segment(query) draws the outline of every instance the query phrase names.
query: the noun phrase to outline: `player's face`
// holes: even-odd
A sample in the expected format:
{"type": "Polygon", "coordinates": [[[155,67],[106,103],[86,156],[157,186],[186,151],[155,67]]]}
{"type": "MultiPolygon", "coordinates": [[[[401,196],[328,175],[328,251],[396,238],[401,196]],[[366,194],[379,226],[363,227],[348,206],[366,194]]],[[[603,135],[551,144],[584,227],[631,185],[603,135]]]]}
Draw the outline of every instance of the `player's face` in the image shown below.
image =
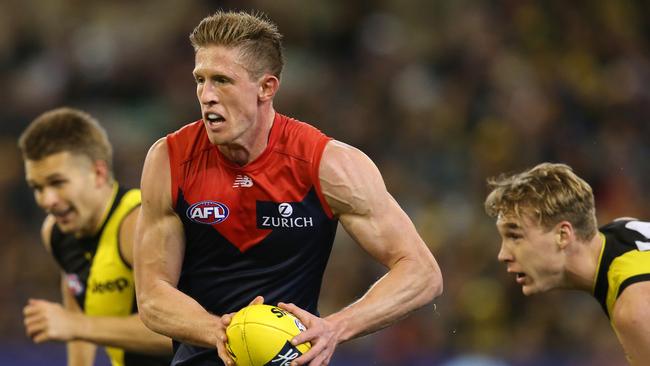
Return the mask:
{"type": "Polygon", "coordinates": [[[26,181],[32,189],[37,203],[43,210],[54,218],[58,227],[66,234],[84,235],[93,232],[98,222],[103,215],[103,208],[99,203],[97,191],[100,183],[97,171],[91,159],[83,155],[61,152],[46,157],[40,160],[25,160],[26,181]]]}
{"type": "Polygon", "coordinates": [[[554,229],[546,231],[534,221],[526,216],[521,217],[507,216],[500,216],[497,220],[497,227],[502,239],[501,246],[498,256],[499,261],[504,262],[507,266],[507,271],[516,276],[516,282],[522,286],[522,292],[526,295],[547,291],[560,286],[563,280],[564,268],[564,255],[557,243],[557,236],[554,229]]]}
{"type": "Polygon", "coordinates": [[[251,133],[257,117],[258,95],[260,88],[258,81],[252,79],[241,59],[238,49],[212,45],[198,49],[195,55],[195,67],[193,72],[197,87],[196,91],[201,108],[202,115],[208,136],[212,144],[218,145],[241,144],[241,140],[246,138],[247,132],[251,133]]]}

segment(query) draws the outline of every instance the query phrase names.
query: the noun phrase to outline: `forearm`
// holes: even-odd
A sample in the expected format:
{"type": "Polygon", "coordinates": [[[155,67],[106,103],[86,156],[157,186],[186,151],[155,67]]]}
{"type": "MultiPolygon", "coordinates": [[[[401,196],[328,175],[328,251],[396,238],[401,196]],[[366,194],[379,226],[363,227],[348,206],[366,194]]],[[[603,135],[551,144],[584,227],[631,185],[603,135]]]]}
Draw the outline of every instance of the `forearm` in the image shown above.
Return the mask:
{"type": "Polygon", "coordinates": [[[204,347],[215,348],[218,341],[216,330],[220,324],[220,318],[207,312],[198,302],[164,281],[159,281],[149,286],[147,291],[142,291],[139,296],[140,317],[146,326],[155,332],[166,335],[182,342],[204,347]]]}
{"type": "Polygon", "coordinates": [[[92,366],[94,362],[96,350],[96,345],[81,341],[71,341],[66,344],[67,352],[67,366],[92,366]]]}
{"type": "Polygon", "coordinates": [[[91,342],[95,344],[114,347],[124,349],[128,351],[147,354],[160,355],[171,354],[172,350],[171,339],[153,332],[146,327],[139,318],[137,314],[126,317],[96,317],[79,314],[78,326],[75,333],[75,339],[91,342]]]}
{"type": "Polygon", "coordinates": [[[431,301],[442,292],[442,279],[438,267],[423,267],[415,261],[409,260],[402,260],[393,267],[389,272],[373,285],[361,299],[338,312],[325,318],[334,322],[338,331],[338,338],[340,342],[368,334],[388,326],[431,301]]]}

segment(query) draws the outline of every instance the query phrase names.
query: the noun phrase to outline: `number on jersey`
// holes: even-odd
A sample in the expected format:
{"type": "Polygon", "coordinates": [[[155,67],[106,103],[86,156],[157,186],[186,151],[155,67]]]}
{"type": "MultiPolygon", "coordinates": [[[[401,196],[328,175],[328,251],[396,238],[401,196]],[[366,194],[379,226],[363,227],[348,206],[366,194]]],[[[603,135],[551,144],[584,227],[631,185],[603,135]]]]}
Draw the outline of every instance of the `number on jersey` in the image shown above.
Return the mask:
{"type": "Polygon", "coordinates": [[[626,228],[637,232],[644,236],[648,241],[641,241],[637,240],[635,242],[637,246],[640,251],[650,251],[650,222],[634,221],[630,221],[625,224],[626,228]]]}

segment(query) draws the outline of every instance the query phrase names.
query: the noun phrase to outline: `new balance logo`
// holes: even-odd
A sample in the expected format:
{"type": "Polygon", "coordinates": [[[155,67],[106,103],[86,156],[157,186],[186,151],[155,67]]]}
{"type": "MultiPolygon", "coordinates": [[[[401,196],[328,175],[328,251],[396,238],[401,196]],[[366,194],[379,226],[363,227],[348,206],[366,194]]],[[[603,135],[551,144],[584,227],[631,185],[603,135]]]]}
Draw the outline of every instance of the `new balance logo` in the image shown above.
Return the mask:
{"type": "Polygon", "coordinates": [[[239,187],[247,188],[253,186],[253,182],[251,178],[246,175],[237,175],[235,179],[234,183],[232,187],[236,188],[239,187]]]}

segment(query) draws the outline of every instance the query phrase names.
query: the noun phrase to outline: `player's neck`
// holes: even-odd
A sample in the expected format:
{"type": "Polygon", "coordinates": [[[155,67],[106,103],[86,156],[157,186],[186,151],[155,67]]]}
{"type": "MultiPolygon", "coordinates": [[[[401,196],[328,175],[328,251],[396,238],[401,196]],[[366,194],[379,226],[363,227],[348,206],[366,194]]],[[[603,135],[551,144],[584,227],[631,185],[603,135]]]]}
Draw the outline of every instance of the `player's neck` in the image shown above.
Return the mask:
{"type": "Polygon", "coordinates": [[[97,234],[101,229],[109,213],[114,200],[117,189],[117,181],[112,181],[104,186],[99,190],[97,195],[99,199],[91,221],[88,226],[83,232],[79,233],[79,236],[84,237],[91,237],[97,234]]]}
{"type": "Polygon", "coordinates": [[[576,249],[572,254],[570,259],[567,261],[566,276],[569,288],[577,289],[591,293],[595,285],[596,277],[603,241],[602,235],[598,232],[594,237],[587,242],[577,242],[576,249]]]}
{"type": "Polygon", "coordinates": [[[239,166],[245,166],[259,157],[265,150],[268,145],[271,131],[275,117],[275,111],[271,106],[262,112],[257,122],[237,140],[230,144],[219,145],[218,148],[224,156],[239,166]]]}

